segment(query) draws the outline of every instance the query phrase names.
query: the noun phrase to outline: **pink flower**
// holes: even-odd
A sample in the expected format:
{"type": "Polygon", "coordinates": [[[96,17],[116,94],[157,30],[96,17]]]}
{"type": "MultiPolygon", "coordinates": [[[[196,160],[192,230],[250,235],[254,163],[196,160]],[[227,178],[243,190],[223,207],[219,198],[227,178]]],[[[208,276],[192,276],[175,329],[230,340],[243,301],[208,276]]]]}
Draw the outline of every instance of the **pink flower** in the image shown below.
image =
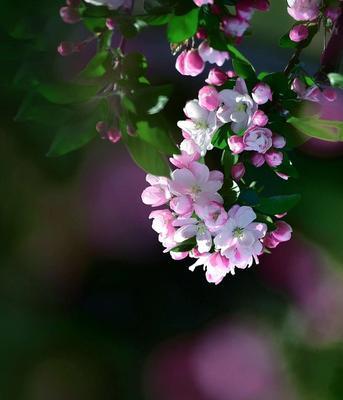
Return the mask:
{"type": "Polygon", "coordinates": [[[176,68],[182,75],[195,76],[199,75],[204,69],[205,65],[197,50],[192,49],[188,51],[184,50],[177,58],[176,63],[176,68]]]}
{"type": "Polygon", "coordinates": [[[220,203],[213,201],[209,202],[205,202],[204,204],[195,204],[195,210],[196,214],[203,220],[206,226],[211,233],[216,232],[225,224],[228,218],[227,213],[224,208],[220,203]]]}
{"type": "Polygon", "coordinates": [[[199,101],[200,106],[208,110],[209,111],[215,111],[219,106],[220,102],[219,95],[217,91],[214,87],[210,86],[203,86],[205,87],[201,88],[198,95],[199,101]]]}
{"type": "Polygon", "coordinates": [[[287,8],[289,15],[298,21],[311,21],[315,19],[319,16],[320,9],[319,8],[321,0],[287,0],[288,4],[288,8],[287,8]]]}
{"type": "Polygon", "coordinates": [[[251,161],[254,166],[258,168],[262,166],[265,162],[265,158],[264,155],[256,152],[252,154],[251,161]]]}
{"type": "Polygon", "coordinates": [[[245,147],[243,142],[243,138],[237,135],[233,135],[228,139],[228,143],[229,147],[233,154],[239,154],[244,151],[245,147]]]}
{"type": "Polygon", "coordinates": [[[224,84],[228,79],[228,78],[227,74],[226,74],[218,68],[214,68],[210,70],[208,77],[205,82],[211,85],[218,86],[220,86],[224,84]]]}
{"type": "Polygon", "coordinates": [[[158,177],[148,174],[146,177],[146,181],[152,185],[144,190],[141,196],[143,203],[155,207],[165,204],[170,200],[171,196],[168,186],[170,181],[164,177],[158,177]]]}
{"type": "Polygon", "coordinates": [[[290,31],[289,34],[290,39],[294,42],[300,42],[308,38],[309,33],[308,28],[304,25],[300,25],[302,24],[294,26],[290,31]]]}
{"type": "Polygon", "coordinates": [[[238,181],[242,179],[246,172],[244,164],[241,162],[231,167],[231,175],[233,179],[233,180],[238,181]]]}
{"type": "Polygon", "coordinates": [[[255,125],[262,127],[267,125],[269,120],[267,115],[261,110],[257,110],[254,114],[252,118],[252,123],[255,125]]]}
{"type": "Polygon", "coordinates": [[[225,63],[225,61],[229,59],[229,53],[225,51],[219,51],[214,49],[210,47],[207,41],[204,41],[199,45],[198,50],[200,56],[204,62],[208,62],[212,64],[216,64],[220,67],[221,66],[225,63]]]}
{"type": "Polygon", "coordinates": [[[195,237],[197,248],[200,253],[204,253],[209,252],[212,246],[212,236],[206,226],[203,222],[199,221],[195,218],[179,218],[174,222],[174,226],[179,226],[175,233],[174,238],[177,243],[181,243],[193,237],[195,237]]]}
{"type": "Polygon", "coordinates": [[[272,139],[272,143],[274,148],[280,149],[285,147],[286,143],[286,141],[284,137],[280,135],[274,133],[272,139]]]}
{"type": "Polygon", "coordinates": [[[168,251],[172,248],[178,244],[174,241],[174,237],[175,229],[173,223],[175,219],[171,211],[166,209],[162,210],[157,210],[150,213],[149,219],[153,219],[152,228],[154,230],[159,234],[159,241],[166,247],[166,251],[168,251]]]}
{"type": "Polygon", "coordinates": [[[190,196],[195,203],[201,204],[202,202],[213,201],[223,202],[221,196],[217,193],[223,184],[223,175],[218,171],[211,171],[217,173],[211,174],[207,166],[197,162],[193,162],[188,169],[184,168],[173,171],[171,177],[171,181],[169,186],[172,193],[177,196],[185,195],[190,196]]]}
{"type": "Polygon", "coordinates": [[[207,4],[213,4],[213,1],[215,0],[193,0],[195,4],[199,7],[200,7],[207,4]]]}
{"type": "Polygon", "coordinates": [[[266,162],[269,166],[273,168],[278,166],[282,164],[283,158],[283,153],[275,150],[276,149],[269,149],[265,154],[265,158],[266,162]]]}
{"type": "Polygon", "coordinates": [[[193,203],[191,197],[186,195],[182,195],[184,196],[178,196],[173,198],[170,202],[170,208],[176,213],[182,216],[191,214],[193,210],[193,203]]]}
{"type": "Polygon", "coordinates": [[[238,16],[229,16],[231,17],[227,17],[223,18],[222,23],[222,28],[223,30],[226,35],[239,38],[243,36],[245,32],[249,27],[250,26],[248,22],[244,19],[238,16]]]}
{"type": "Polygon", "coordinates": [[[255,151],[262,154],[266,153],[267,149],[268,151],[272,145],[272,133],[269,129],[261,127],[255,127],[253,126],[246,131],[243,137],[243,142],[245,146],[245,150],[250,151],[255,151]]]}
{"type": "Polygon", "coordinates": [[[198,266],[203,265],[206,272],[206,280],[210,283],[219,284],[228,273],[234,273],[234,271],[231,267],[230,262],[226,257],[221,255],[218,251],[214,253],[210,254],[201,255],[198,259],[189,269],[192,271],[198,266]]]}
{"type": "Polygon", "coordinates": [[[267,103],[267,102],[272,100],[272,93],[271,89],[269,85],[261,82],[257,84],[254,88],[252,93],[252,97],[255,102],[256,103],[260,105],[267,103]]]}
{"type": "Polygon", "coordinates": [[[293,231],[291,226],[285,222],[283,221],[277,221],[276,224],[276,229],[273,231],[271,233],[276,240],[280,242],[290,241],[291,237],[293,231]]]}
{"type": "Polygon", "coordinates": [[[295,78],[292,83],[291,85],[291,89],[298,94],[299,97],[302,97],[304,94],[306,90],[306,86],[304,82],[302,82],[299,78],[295,78]]]}
{"type": "Polygon", "coordinates": [[[265,235],[267,231],[266,225],[262,223],[256,223],[252,222],[256,219],[256,215],[251,207],[234,205],[228,213],[228,221],[214,238],[214,242],[216,250],[220,250],[221,254],[228,258],[232,264],[238,268],[243,268],[250,267],[254,259],[257,264],[258,262],[258,257],[262,252],[263,248],[261,240],[265,235]]]}

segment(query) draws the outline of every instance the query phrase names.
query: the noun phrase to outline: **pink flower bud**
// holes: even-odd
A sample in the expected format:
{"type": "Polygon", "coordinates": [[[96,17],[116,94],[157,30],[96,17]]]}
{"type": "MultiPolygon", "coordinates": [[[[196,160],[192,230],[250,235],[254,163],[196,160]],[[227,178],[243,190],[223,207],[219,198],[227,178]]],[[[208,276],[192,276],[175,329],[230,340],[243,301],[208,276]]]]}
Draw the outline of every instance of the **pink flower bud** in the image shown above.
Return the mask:
{"type": "Polygon", "coordinates": [[[290,39],[294,42],[300,42],[308,38],[309,33],[308,28],[304,25],[296,25],[290,30],[289,35],[290,39]]]}
{"type": "Polygon", "coordinates": [[[280,242],[284,242],[290,240],[293,231],[290,225],[283,221],[277,221],[276,224],[277,229],[272,232],[271,231],[272,236],[278,241],[280,242]]]}
{"type": "Polygon", "coordinates": [[[268,121],[268,116],[261,110],[257,110],[253,115],[252,120],[253,124],[258,126],[263,127],[267,125],[269,120],[268,121]]]}
{"type": "Polygon", "coordinates": [[[112,128],[107,131],[107,138],[110,142],[114,143],[118,143],[116,142],[120,141],[121,137],[122,136],[120,131],[116,128],[112,128]]]}
{"type": "Polygon", "coordinates": [[[73,43],[71,42],[61,42],[58,47],[57,49],[58,53],[62,56],[68,56],[75,52],[75,47],[73,43]]]}
{"type": "Polygon", "coordinates": [[[114,30],[116,27],[116,23],[114,19],[112,18],[107,18],[106,21],[106,27],[110,30],[114,30]]]}
{"type": "Polygon", "coordinates": [[[245,145],[244,147],[243,138],[237,135],[232,135],[228,140],[228,144],[230,149],[233,153],[234,154],[239,154],[244,151],[245,145]]]}
{"type": "Polygon", "coordinates": [[[196,35],[197,39],[202,40],[207,38],[207,36],[206,29],[204,27],[200,27],[197,32],[196,35]]]}
{"type": "Polygon", "coordinates": [[[182,75],[195,76],[199,75],[204,69],[205,65],[197,50],[183,51],[178,57],[176,61],[176,68],[182,75]]]}
{"type": "Polygon", "coordinates": [[[262,166],[265,162],[265,158],[264,155],[256,152],[255,154],[254,152],[251,158],[251,161],[254,166],[258,168],[262,166]]]}
{"type": "Polygon", "coordinates": [[[276,248],[279,244],[280,242],[271,234],[273,233],[268,232],[264,238],[263,241],[264,246],[271,249],[274,248],[276,248]]]}
{"type": "Polygon", "coordinates": [[[265,154],[265,159],[268,165],[273,168],[278,166],[282,164],[283,158],[283,153],[275,150],[273,149],[269,149],[265,154]]]}
{"type": "Polygon", "coordinates": [[[268,100],[272,101],[272,93],[271,89],[269,85],[261,82],[256,85],[253,90],[252,95],[253,99],[256,103],[260,105],[264,104],[268,102],[268,100]]]}
{"type": "Polygon", "coordinates": [[[273,134],[272,141],[273,147],[279,149],[285,147],[286,143],[286,141],[284,137],[282,136],[277,134],[273,134]]]}
{"type": "Polygon", "coordinates": [[[224,84],[228,79],[228,76],[223,71],[218,68],[214,68],[210,70],[208,77],[205,82],[211,85],[220,86],[224,84]]]}
{"type": "Polygon", "coordinates": [[[241,162],[240,162],[233,166],[232,165],[231,171],[231,175],[234,180],[237,181],[241,180],[243,176],[244,176],[246,171],[245,168],[244,164],[241,162]]]}
{"type": "Polygon", "coordinates": [[[66,6],[63,7],[59,9],[61,10],[59,11],[61,19],[66,23],[70,24],[74,24],[80,21],[80,19],[81,19],[78,11],[74,8],[66,6]]]}
{"type": "Polygon", "coordinates": [[[320,5],[320,0],[288,0],[288,7],[287,11],[295,20],[300,21],[311,21],[317,18],[320,12],[319,3],[320,5]]]}
{"type": "Polygon", "coordinates": [[[209,111],[214,111],[219,107],[220,103],[219,95],[217,91],[214,87],[210,86],[203,86],[205,87],[201,88],[198,95],[199,101],[200,106],[208,110],[209,111]]]}
{"type": "Polygon", "coordinates": [[[253,126],[248,129],[245,133],[243,137],[243,141],[245,148],[245,150],[250,151],[255,151],[262,154],[266,153],[266,151],[270,149],[272,145],[272,132],[268,129],[263,127],[253,126]]]}
{"type": "Polygon", "coordinates": [[[270,7],[270,2],[267,0],[255,0],[254,3],[255,10],[256,9],[260,11],[263,12],[269,11],[270,7]]]}
{"type": "Polygon", "coordinates": [[[295,92],[300,96],[303,96],[306,90],[306,86],[305,86],[304,82],[302,82],[299,78],[295,78],[292,83],[291,85],[291,89],[295,92]]]}
{"type": "Polygon", "coordinates": [[[331,88],[325,88],[323,91],[323,96],[330,102],[332,102],[336,100],[337,98],[337,93],[335,89],[331,88]]]}
{"type": "Polygon", "coordinates": [[[226,73],[229,78],[233,78],[237,77],[237,73],[236,75],[235,71],[231,70],[227,71],[226,73]]]}

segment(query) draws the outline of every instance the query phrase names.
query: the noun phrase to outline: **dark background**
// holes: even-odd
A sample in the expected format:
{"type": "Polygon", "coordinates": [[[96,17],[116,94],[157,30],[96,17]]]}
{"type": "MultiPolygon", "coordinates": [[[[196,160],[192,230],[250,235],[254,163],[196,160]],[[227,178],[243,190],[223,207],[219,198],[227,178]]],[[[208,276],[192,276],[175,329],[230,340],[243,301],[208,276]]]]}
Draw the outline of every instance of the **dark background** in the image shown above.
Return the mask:
{"type": "MultiPolygon", "coordinates": [[[[68,59],[57,57],[55,50],[61,40],[88,35],[79,26],[65,27],[58,17],[59,0],[49,0],[49,4],[28,0],[24,3],[4,1],[1,9],[0,54],[1,89],[0,152],[1,173],[0,310],[0,398],[6,400],[91,400],[95,399],[220,400],[331,400],[343,398],[343,296],[342,195],[343,145],[311,141],[293,155],[301,178],[288,184],[288,189],[302,193],[302,201],[288,216],[295,230],[294,239],[261,259],[260,265],[226,278],[218,287],[208,284],[200,270],[192,273],[187,270],[190,261],[177,262],[164,255],[148,219],[149,209],[141,203],[140,195],[145,186],[145,174],[135,166],[121,143],[113,145],[98,138],[83,149],[60,158],[49,158],[45,156],[55,132],[53,123],[60,117],[51,113],[45,126],[29,122],[15,122],[15,116],[28,90],[27,70],[42,69],[48,74],[65,79],[73,76],[90,53],[68,59]],[[32,29],[42,35],[50,51],[30,47],[27,40],[15,40],[7,33],[23,18],[33,19],[32,29]]],[[[166,112],[175,125],[186,100],[195,97],[205,75],[198,79],[179,77],[162,30],[154,27],[130,43],[128,49],[144,51],[149,61],[151,79],[155,82],[174,82],[175,92],[166,112]]],[[[292,22],[287,15],[285,3],[273,0],[270,14],[257,14],[253,22],[254,36],[246,39],[241,47],[259,71],[282,70],[291,54],[277,47],[278,38],[286,32],[292,22]]],[[[312,73],[316,70],[322,42],[319,38],[306,52],[304,59],[312,73]]],[[[334,107],[326,112],[328,118],[342,119],[341,97],[334,107]]],[[[270,189],[278,189],[274,181],[269,181],[270,189]]]]}

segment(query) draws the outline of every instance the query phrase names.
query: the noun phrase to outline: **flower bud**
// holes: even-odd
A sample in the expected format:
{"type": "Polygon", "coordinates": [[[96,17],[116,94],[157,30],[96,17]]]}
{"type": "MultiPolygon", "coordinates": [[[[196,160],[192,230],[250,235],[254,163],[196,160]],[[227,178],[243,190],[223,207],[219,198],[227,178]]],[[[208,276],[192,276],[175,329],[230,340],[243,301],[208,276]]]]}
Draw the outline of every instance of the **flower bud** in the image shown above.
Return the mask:
{"type": "Polygon", "coordinates": [[[114,143],[118,143],[116,142],[120,141],[121,137],[122,136],[120,130],[116,128],[110,128],[107,132],[107,138],[110,142],[114,143]]]}
{"type": "Polygon", "coordinates": [[[295,78],[292,83],[291,85],[291,89],[295,92],[300,96],[301,96],[305,93],[306,89],[306,87],[304,83],[298,78],[295,78]]]}
{"type": "Polygon", "coordinates": [[[263,127],[267,125],[269,120],[268,121],[268,116],[261,110],[257,110],[253,115],[252,120],[253,124],[258,126],[263,127]]]}
{"type": "Polygon", "coordinates": [[[276,248],[279,244],[280,242],[271,234],[273,233],[268,232],[267,233],[264,238],[263,241],[264,246],[268,248],[276,248]]]}
{"type": "Polygon", "coordinates": [[[268,102],[268,100],[272,101],[272,93],[271,89],[269,85],[261,82],[256,85],[253,90],[252,95],[253,99],[256,103],[260,105],[264,104],[268,102]]]}
{"type": "Polygon", "coordinates": [[[176,68],[182,75],[195,76],[199,75],[204,69],[205,65],[197,50],[183,51],[178,57],[176,61],[176,68]]]}
{"type": "Polygon", "coordinates": [[[233,166],[232,165],[231,171],[231,175],[234,180],[237,181],[241,180],[243,176],[244,176],[246,171],[245,168],[244,164],[241,162],[240,162],[233,166]]]}
{"type": "Polygon", "coordinates": [[[227,71],[226,73],[229,78],[233,78],[237,77],[237,73],[236,75],[235,71],[231,70],[227,71]]]}
{"type": "Polygon", "coordinates": [[[282,136],[277,134],[273,134],[272,141],[273,147],[279,149],[285,147],[286,143],[286,141],[284,137],[282,136]]]}
{"type": "Polygon", "coordinates": [[[265,159],[268,165],[273,168],[278,166],[282,164],[283,158],[283,153],[275,150],[276,149],[269,149],[265,154],[265,159]]]}
{"type": "Polygon", "coordinates": [[[198,95],[199,101],[200,106],[208,110],[209,111],[214,111],[219,107],[220,103],[219,95],[217,91],[214,87],[210,86],[203,86],[205,87],[201,88],[198,95]]]}
{"type": "Polygon", "coordinates": [[[264,155],[256,152],[252,154],[251,161],[251,162],[254,166],[258,168],[262,166],[265,162],[265,158],[264,155]]]}
{"type": "Polygon", "coordinates": [[[208,77],[205,82],[211,85],[220,86],[224,84],[228,79],[228,76],[223,71],[218,68],[214,68],[210,70],[208,77]]]}
{"type": "Polygon", "coordinates": [[[337,94],[336,90],[330,87],[323,89],[323,95],[327,101],[332,102],[336,100],[337,98],[337,94]]]}
{"type": "Polygon", "coordinates": [[[284,242],[290,240],[293,231],[290,225],[283,221],[277,221],[276,224],[276,228],[275,230],[271,232],[272,236],[278,241],[280,242],[284,242]]]}
{"type": "Polygon", "coordinates": [[[206,29],[204,27],[200,27],[197,32],[196,34],[196,38],[200,40],[206,39],[207,37],[206,29]]]}
{"type": "Polygon", "coordinates": [[[243,138],[237,135],[232,135],[228,140],[228,144],[230,149],[233,153],[234,154],[239,154],[244,151],[244,147],[243,138]]]}
{"type": "Polygon", "coordinates": [[[108,30],[114,30],[116,27],[116,23],[114,19],[112,18],[107,18],[106,21],[106,26],[108,30]]]}
{"type": "Polygon", "coordinates": [[[63,7],[59,9],[61,10],[59,11],[61,19],[66,23],[70,24],[74,24],[80,21],[80,19],[81,19],[78,11],[74,8],[66,6],[63,7]]]}
{"type": "Polygon", "coordinates": [[[290,30],[289,34],[289,38],[294,42],[300,42],[308,38],[309,33],[308,28],[304,25],[296,25],[290,30]]]}
{"type": "Polygon", "coordinates": [[[270,7],[270,2],[267,0],[255,0],[254,3],[254,8],[262,12],[264,12],[269,11],[270,7]]]}
{"type": "Polygon", "coordinates": [[[57,49],[58,53],[62,56],[68,56],[75,52],[75,47],[73,43],[71,42],[62,42],[58,45],[57,49]]]}

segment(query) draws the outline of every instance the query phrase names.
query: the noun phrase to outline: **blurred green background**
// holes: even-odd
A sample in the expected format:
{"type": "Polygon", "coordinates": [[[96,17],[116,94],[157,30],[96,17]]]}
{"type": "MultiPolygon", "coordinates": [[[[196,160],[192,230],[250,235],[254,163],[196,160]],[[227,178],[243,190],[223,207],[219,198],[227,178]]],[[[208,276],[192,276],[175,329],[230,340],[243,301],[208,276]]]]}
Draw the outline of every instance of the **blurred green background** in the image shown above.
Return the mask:
{"type": "MultiPolygon", "coordinates": [[[[148,219],[149,209],[141,204],[140,195],[145,185],[144,174],[132,162],[121,143],[114,145],[99,138],[83,149],[60,158],[49,158],[45,156],[56,130],[54,126],[61,116],[48,109],[45,125],[29,121],[16,121],[15,117],[30,89],[34,75],[38,71],[48,79],[69,79],[81,66],[83,57],[60,58],[55,51],[60,40],[88,35],[78,26],[64,26],[57,15],[63,1],[49,0],[48,4],[32,0],[15,2],[3,0],[0,14],[1,170],[0,315],[0,400],[7,400],[132,400],[336,400],[343,398],[343,296],[342,195],[343,145],[312,141],[296,152],[293,156],[301,178],[288,184],[289,190],[302,193],[302,201],[288,216],[295,229],[294,239],[263,258],[260,265],[226,280],[217,287],[208,284],[200,271],[192,273],[187,270],[188,262],[175,262],[163,253],[148,219]],[[23,20],[31,30],[22,32],[23,20]]],[[[166,110],[174,122],[182,115],[183,102],[195,95],[202,82],[178,76],[173,67],[174,62],[161,30],[154,27],[129,43],[129,49],[143,51],[149,60],[151,77],[154,82],[174,82],[176,92],[166,110]]],[[[273,0],[270,14],[256,14],[253,24],[255,35],[245,40],[241,48],[260,70],[281,70],[291,54],[277,47],[278,38],[286,32],[292,22],[286,12],[286,1],[273,0]]],[[[312,72],[316,70],[323,39],[318,38],[306,52],[304,59],[312,72]]],[[[342,95],[335,109],[326,110],[329,118],[342,119],[342,95]]],[[[269,179],[270,190],[278,190],[279,183],[269,179]]]]}

